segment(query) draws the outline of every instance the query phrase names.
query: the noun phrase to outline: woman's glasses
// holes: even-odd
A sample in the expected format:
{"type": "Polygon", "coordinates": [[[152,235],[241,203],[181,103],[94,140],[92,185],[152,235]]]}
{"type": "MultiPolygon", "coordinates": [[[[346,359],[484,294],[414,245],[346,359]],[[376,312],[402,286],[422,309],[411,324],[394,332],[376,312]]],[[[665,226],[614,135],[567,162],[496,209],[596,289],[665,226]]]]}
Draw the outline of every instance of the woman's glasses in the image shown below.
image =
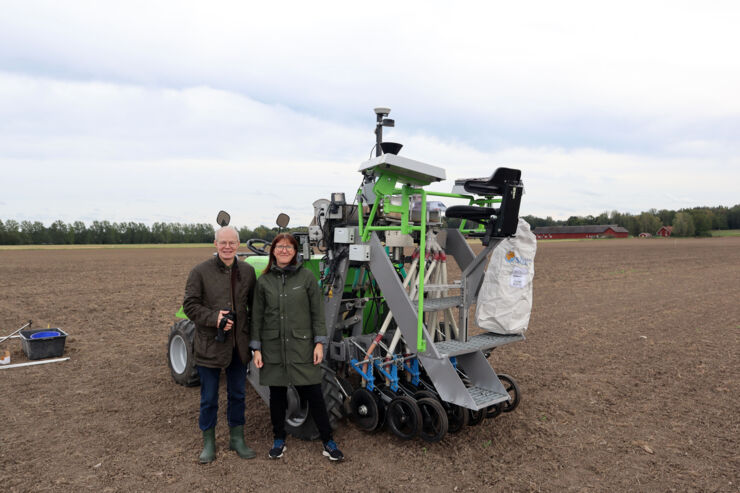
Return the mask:
{"type": "Polygon", "coordinates": [[[293,251],[294,249],[294,247],[290,245],[277,245],[275,248],[275,250],[287,252],[293,251]]]}

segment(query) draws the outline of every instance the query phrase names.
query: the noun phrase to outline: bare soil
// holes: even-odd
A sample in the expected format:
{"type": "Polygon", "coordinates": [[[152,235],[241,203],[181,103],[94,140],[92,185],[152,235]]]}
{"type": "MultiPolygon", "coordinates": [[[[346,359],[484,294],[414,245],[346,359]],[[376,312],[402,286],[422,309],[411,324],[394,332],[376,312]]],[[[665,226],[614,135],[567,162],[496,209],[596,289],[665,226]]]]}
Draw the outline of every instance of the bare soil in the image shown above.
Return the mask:
{"type": "MultiPolygon", "coordinates": [[[[212,253],[205,248],[0,251],[0,335],[7,335],[30,318],[37,327],[60,327],[67,331],[66,362],[0,370],[0,488],[5,491],[223,491],[227,490],[396,491],[405,488],[438,491],[739,491],[740,473],[740,301],[740,238],[540,242],[536,260],[535,303],[526,341],[496,349],[489,359],[496,372],[514,375],[523,393],[519,409],[431,444],[419,440],[404,442],[385,431],[369,434],[344,421],[334,435],[348,459],[342,463],[331,463],[321,456],[320,443],[289,439],[285,458],[273,462],[266,457],[271,441],[268,408],[250,387],[247,394],[246,437],[259,456],[247,462],[229,451],[223,399],[217,428],[218,460],[204,467],[196,463],[202,440],[197,425],[199,389],[174,385],[166,363],[166,342],[190,267],[212,253]]],[[[12,363],[27,361],[18,339],[2,342],[0,349],[11,349],[12,363]]]]}

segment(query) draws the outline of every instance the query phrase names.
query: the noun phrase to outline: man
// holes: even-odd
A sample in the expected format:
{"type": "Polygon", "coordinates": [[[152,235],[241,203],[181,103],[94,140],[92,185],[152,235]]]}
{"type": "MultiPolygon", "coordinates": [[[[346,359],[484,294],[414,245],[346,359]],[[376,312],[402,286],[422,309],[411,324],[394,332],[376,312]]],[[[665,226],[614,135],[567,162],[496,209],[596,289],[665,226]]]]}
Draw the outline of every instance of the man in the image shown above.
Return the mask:
{"type": "Polygon", "coordinates": [[[212,462],[215,458],[215,428],[217,420],[219,379],[222,368],[226,372],[228,402],[227,419],[230,430],[230,449],[235,450],[242,459],[254,458],[256,453],[244,442],[246,368],[251,358],[249,346],[249,313],[256,279],[254,269],[248,264],[237,260],[236,255],[239,245],[238,232],[233,226],[225,226],[216,231],[214,244],[218,254],[193,268],[187,280],[183,307],[187,317],[195,323],[194,350],[194,361],[200,377],[201,391],[199,426],[203,434],[204,446],[199,458],[201,464],[212,462]],[[217,338],[222,320],[224,340],[220,342],[217,338]],[[235,315],[235,320],[231,320],[230,313],[235,315]]]}

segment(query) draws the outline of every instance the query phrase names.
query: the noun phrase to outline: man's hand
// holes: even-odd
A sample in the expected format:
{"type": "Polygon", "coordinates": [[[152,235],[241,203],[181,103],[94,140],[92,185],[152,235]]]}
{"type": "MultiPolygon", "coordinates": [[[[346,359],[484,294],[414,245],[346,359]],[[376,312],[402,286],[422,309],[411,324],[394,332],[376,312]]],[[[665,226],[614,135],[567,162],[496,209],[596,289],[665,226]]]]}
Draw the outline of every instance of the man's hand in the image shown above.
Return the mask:
{"type": "Polygon", "coordinates": [[[253,359],[254,363],[257,368],[262,368],[263,364],[262,358],[260,350],[254,350],[253,355],[253,359]]]}
{"type": "MultiPolygon", "coordinates": [[[[220,310],[219,313],[216,326],[218,327],[219,326],[224,315],[228,314],[230,312],[227,310],[220,310]]],[[[233,323],[231,320],[227,319],[226,324],[224,328],[224,331],[228,331],[232,329],[233,325],[233,323]]]]}
{"type": "Polygon", "coordinates": [[[321,343],[317,343],[314,349],[313,356],[313,364],[316,365],[320,364],[323,359],[323,344],[321,343]]]}

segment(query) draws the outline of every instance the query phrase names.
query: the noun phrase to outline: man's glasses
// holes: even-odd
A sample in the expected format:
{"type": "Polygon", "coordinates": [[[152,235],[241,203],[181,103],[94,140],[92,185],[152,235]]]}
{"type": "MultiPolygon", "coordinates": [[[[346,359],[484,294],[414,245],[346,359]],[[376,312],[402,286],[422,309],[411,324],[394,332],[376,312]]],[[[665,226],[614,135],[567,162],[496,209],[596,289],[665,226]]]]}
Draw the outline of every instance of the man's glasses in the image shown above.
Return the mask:
{"type": "Polygon", "coordinates": [[[275,250],[283,251],[287,252],[295,250],[294,249],[294,247],[290,245],[279,245],[275,247],[275,250]]]}
{"type": "Polygon", "coordinates": [[[237,247],[239,243],[235,241],[219,241],[218,244],[218,246],[223,247],[227,246],[227,245],[231,247],[237,247]]]}

